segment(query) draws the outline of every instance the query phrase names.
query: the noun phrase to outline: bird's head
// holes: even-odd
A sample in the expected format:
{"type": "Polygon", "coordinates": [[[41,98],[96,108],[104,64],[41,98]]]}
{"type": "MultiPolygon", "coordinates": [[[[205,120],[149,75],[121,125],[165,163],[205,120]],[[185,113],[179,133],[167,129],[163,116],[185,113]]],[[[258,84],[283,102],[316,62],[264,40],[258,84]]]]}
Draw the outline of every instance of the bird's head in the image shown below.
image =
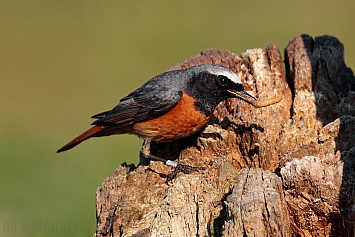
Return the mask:
{"type": "Polygon", "coordinates": [[[230,98],[238,98],[243,100],[251,104],[255,101],[257,101],[256,99],[245,91],[242,83],[238,75],[228,68],[219,65],[209,64],[204,64],[197,66],[191,67],[187,69],[190,73],[191,77],[188,90],[194,98],[197,98],[196,105],[199,109],[207,114],[212,112],[219,103],[224,100],[230,98]]]}

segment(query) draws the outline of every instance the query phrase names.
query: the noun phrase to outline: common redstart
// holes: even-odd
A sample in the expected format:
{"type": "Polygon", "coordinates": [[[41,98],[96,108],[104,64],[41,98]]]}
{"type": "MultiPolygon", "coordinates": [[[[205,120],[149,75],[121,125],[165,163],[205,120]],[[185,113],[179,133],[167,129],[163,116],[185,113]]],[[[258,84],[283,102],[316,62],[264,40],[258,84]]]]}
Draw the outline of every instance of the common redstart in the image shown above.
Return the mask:
{"type": "Polygon", "coordinates": [[[120,100],[118,104],[111,110],[97,114],[91,117],[97,120],[92,123],[93,127],[83,133],[62,147],[56,152],[61,152],[72,148],[87,139],[93,137],[97,137],[128,133],[136,135],[144,139],[144,143],[142,147],[141,153],[145,158],[164,162],[167,165],[181,170],[188,174],[187,168],[199,168],[182,165],[174,161],[169,160],[150,154],[150,141],[163,142],[167,142],[189,136],[203,129],[211,117],[216,107],[220,102],[229,98],[239,98],[256,107],[264,107],[281,101],[281,97],[263,101],[259,101],[245,91],[242,83],[240,79],[234,72],[227,68],[219,65],[207,64],[203,64],[185,69],[165,72],[149,80],[140,87],[120,100]]]}

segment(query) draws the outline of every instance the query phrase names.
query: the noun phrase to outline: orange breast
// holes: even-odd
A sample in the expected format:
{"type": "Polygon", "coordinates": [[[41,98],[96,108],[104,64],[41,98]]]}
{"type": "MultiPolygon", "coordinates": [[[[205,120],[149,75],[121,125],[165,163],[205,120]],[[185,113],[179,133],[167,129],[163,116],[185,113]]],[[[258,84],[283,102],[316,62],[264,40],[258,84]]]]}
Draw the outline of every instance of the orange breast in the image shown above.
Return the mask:
{"type": "Polygon", "coordinates": [[[194,104],[195,100],[184,92],[182,98],[180,101],[174,108],[167,113],[155,119],[139,123],[134,124],[132,133],[146,139],[152,139],[150,140],[165,142],[177,139],[191,135],[195,133],[204,127],[211,117],[213,115],[207,116],[205,115],[196,108],[194,104]]]}

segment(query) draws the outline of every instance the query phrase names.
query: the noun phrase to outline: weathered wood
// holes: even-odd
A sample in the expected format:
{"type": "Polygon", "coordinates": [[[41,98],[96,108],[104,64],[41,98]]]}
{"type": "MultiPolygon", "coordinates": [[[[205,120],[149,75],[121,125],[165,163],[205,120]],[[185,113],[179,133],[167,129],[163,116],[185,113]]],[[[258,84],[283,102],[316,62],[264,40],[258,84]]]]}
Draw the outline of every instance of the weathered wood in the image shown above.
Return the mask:
{"type": "Polygon", "coordinates": [[[227,237],[242,236],[279,236],[283,237],[290,236],[289,216],[287,210],[286,203],[283,196],[281,178],[269,171],[265,171],[261,169],[252,169],[243,168],[233,183],[233,189],[231,194],[227,197],[227,201],[225,203],[228,209],[228,216],[224,228],[224,232],[223,236],[227,237]]]}
{"type": "Polygon", "coordinates": [[[355,176],[355,81],[353,73],[345,64],[342,44],[334,37],[324,36],[313,39],[306,34],[291,40],[285,51],[286,74],[279,50],[275,45],[268,45],[266,50],[254,49],[238,56],[228,51],[206,50],[169,70],[183,68],[204,63],[213,63],[229,67],[239,75],[247,91],[258,98],[263,99],[281,96],[283,100],[279,103],[268,107],[257,109],[237,99],[231,99],[218,105],[212,119],[202,132],[191,137],[168,143],[152,143],[152,152],[161,156],[174,159],[179,157],[179,163],[207,167],[205,171],[188,174],[178,174],[176,178],[166,183],[166,177],[172,170],[157,162],[150,162],[149,166],[122,165],[98,188],[96,200],[97,214],[97,230],[95,236],[355,236],[354,186],[355,176]]]}
{"type": "Polygon", "coordinates": [[[309,35],[303,35],[290,41],[285,51],[286,65],[288,72],[288,78],[294,95],[293,112],[292,119],[285,125],[281,135],[282,144],[289,152],[280,160],[281,173],[283,180],[285,197],[289,211],[291,227],[293,235],[304,236],[355,236],[354,219],[354,183],[355,173],[353,169],[355,156],[355,128],[354,124],[355,106],[355,79],[352,71],[345,66],[343,46],[335,37],[326,36],[318,37],[313,40],[309,35]]]}

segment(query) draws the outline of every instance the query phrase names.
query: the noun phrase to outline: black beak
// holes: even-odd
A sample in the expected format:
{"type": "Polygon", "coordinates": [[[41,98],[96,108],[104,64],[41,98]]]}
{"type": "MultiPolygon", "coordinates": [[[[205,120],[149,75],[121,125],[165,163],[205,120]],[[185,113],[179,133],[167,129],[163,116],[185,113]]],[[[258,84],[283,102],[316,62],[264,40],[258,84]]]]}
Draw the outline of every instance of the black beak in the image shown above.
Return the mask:
{"type": "Polygon", "coordinates": [[[255,98],[249,94],[245,91],[237,91],[230,89],[227,91],[233,95],[233,97],[241,99],[257,108],[265,107],[270,105],[275,104],[281,101],[282,99],[281,97],[277,97],[260,101],[255,98]]]}
{"type": "Polygon", "coordinates": [[[248,103],[252,105],[254,105],[257,100],[257,99],[249,94],[245,91],[237,91],[230,89],[227,91],[232,94],[235,98],[238,98],[243,100],[248,103]]]}

